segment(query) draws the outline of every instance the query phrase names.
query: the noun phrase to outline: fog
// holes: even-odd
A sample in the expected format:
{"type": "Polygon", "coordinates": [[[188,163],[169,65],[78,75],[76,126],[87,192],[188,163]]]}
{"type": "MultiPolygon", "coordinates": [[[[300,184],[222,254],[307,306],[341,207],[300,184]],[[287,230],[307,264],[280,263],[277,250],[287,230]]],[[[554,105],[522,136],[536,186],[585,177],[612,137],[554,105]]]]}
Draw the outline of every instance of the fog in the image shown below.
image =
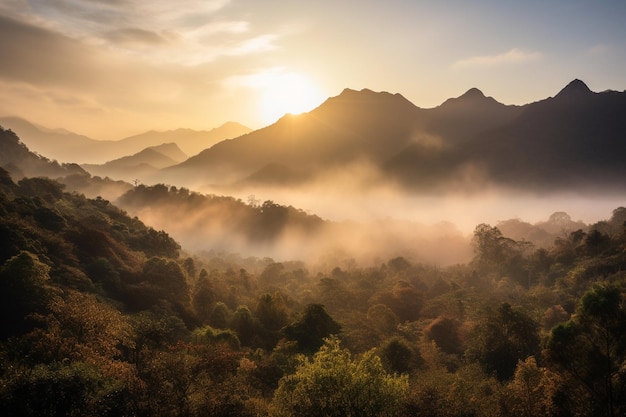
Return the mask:
{"type": "Polygon", "coordinates": [[[237,253],[243,256],[270,257],[277,261],[302,260],[311,264],[357,262],[361,264],[376,264],[398,256],[403,256],[412,261],[444,266],[469,261],[472,257],[471,239],[474,228],[481,223],[495,225],[504,220],[519,219],[532,224],[546,221],[554,212],[567,212],[573,221],[589,224],[610,218],[613,210],[626,203],[621,196],[613,193],[552,192],[534,193],[510,190],[485,183],[483,189],[454,187],[447,191],[410,191],[381,178],[376,172],[361,164],[342,169],[297,186],[238,185],[233,187],[192,185],[190,194],[186,189],[169,189],[170,199],[156,198],[152,195],[137,199],[120,199],[118,204],[154,228],[165,230],[188,251],[207,251],[237,253]],[[291,209],[290,213],[268,214],[271,207],[263,208],[267,201],[291,209]]]}

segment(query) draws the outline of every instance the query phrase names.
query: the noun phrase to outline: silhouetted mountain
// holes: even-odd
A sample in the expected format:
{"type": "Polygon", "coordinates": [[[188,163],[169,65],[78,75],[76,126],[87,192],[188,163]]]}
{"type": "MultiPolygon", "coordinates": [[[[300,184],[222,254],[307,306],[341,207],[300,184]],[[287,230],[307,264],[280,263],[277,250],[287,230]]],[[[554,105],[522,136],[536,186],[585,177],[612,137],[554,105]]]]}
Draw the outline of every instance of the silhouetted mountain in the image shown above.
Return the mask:
{"type": "Polygon", "coordinates": [[[523,110],[523,106],[508,106],[500,103],[491,97],[486,97],[478,88],[472,88],[460,97],[448,99],[441,105],[428,111],[428,120],[426,124],[426,129],[441,136],[448,143],[458,143],[471,138],[480,132],[507,124],[516,118],[523,110]]]}
{"type": "Polygon", "coordinates": [[[186,156],[175,143],[165,144],[154,147],[147,148],[131,156],[128,156],[111,161],[101,165],[89,164],[83,164],[82,167],[94,175],[107,176],[128,181],[132,181],[136,179],[149,177],[162,168],[174,165],[185,160],[186,156]]]}
{"type": "Polygon", "coordinates": [[[338,96],[329,99],[311,112],[299,115],[286,115],[274,124],[235,139],[221,142],[180,164],[165,170],[162,179],[181,179],[192,178],[210,182],[236,182],[272,163],[295,169],[302,173],[314,172],[360,159],[380,163],[393,154],[394,150],[407,145],[413,138],[413,133],[417,131],[422,111],[399,94],[375,93],[369,90],[356,91],[347,89],[338,96]]]}
{"type": "Polygon", "coordinates": [[[0,127],[0,167],[6,170],[11,176],[14,182],[26,177],[48,177],[62,182],[68,191],[74,191],[92,198],[99,196],[107,198],[116,198],[133,186],[122,181],[114,181],[107,178],[93,177],[77,164],[60,164],[30,151],[27,146],[20,142],[20,138],[11,130],[5,130],[0,127]]]}
{"type": "Polygon", "coordinates": [[[623,187],[626,170],[624,159],[626,152],[626,93],[612,92],[593,93],[581,80],[574,80],[554,97],[527,105],[519,116],[509,124],[478,135],[472,140],[472,144],[463,149],[464,157],[481,165],[487,170],[489,176],[505,184],[533,188],[572,186],[588,186],[593,188],[616,186],[623,187]]]}
{"type": "MultiPolygon", "coordinates": [[[[413,190],[478,190],[486,186],[499,185],[536,190],[585,187],[622,187],[626,168],[622,158],[626,151],[626,93],[611,91],[594,93],[581,80],[574,80],[553,97],[521,106],[504,105],[475,88],[432,109],[420,109],[399,94],[347,89],[310,112],[299,115],[287,115],[270,126],[219,142],[179,164],[167,167],[157,172],[145,165],[140,171],[142,182],[160,182],[185,186],[207,185],[222,186],[294,185],[342,174],[359,176],[366,172],[370,175],[363,182],[388,180],[413,190]]],[[[189,131],[180,130],[171,132],[150,132],[113,143],[122,147],[176,136],[179,147],[186,139],[205,137],[189,131]]],[[[146,162],[153,167],[170,165],[146,162]]],[[[103,170],[103,176],[112,172],[103,170]]]]}
{"type": "Polygon", "coordinates": [[[38,126],[23,119],[12,117],[0,118],[0,124],[15,131],[29,148],[38,153],[59,161],[97,164],[134,154],[146,148],[160,145],[164,143],[176,143],[187,155],[194,155],[201,151],[222,140],[239,136],[250,131],[250,129],[237,123],[230,122],[209,131],[197,131],[189,129],[181,129],[162,132],[152,131],[119,140],[96,140],[61,129],[50,129],[38,126]]]}
{"type": "Polygon", "coordinates": [[[115,149],[108,150],[106,142],[99,141],[61,129],[55,130],[36,125],[26,120],[15,117],[4,117],[0,119],[0,124],[12,130],[20,137],[21,141],[33,151],[52,159],[64,162],[88,162],[97,158],[107,158],[115,153],[115,149]]]}
{"type": "Polygon", "coordinates": [[[165,143],[176,143],[183,152],[187,155],[195,155],[202,151],[223,140],[237,137],[248,133],[252,130],[245,126],[235,122],[228,122],[218,127],[207,131],[200,131],[189,129],[179,129],[161,132],[157,131],[151,131],[147,132],[120,140],[119,143],[123,145],[132,144],[139,147],[137,150],[165,143]]]}
{"type": "Polygon", "coordinates": [[[180,163],[187,159],[188,155],[184,153],[176,143],[164,143],[158,146],[154,146],[149,148],[167,157],[172,160],[176,163],[180,163]]]}
{"type": "Polygon", "coordinates": [[[20,142],[20,138],[11,130],[5,130],[0,126],[0,166],[9,172],[15,181],[25,177],[29,177],[44,176],[54,178],[67,175],[78,174],[85,174],[85,171],[76,164],[60,164],[56,161],[52,161],[42,156],[37,155],[30,151],[27,146],[20,142]]]}
{"type": "Polygon", "coordinates": [[[420,109],[399,94],[377,93],[366,89],[359,91],[346,89],[338,96],[330,98],[311,112],[296,116],[287,115],[273,125],[232,140],[221,142],[179,165],[166,169],[158,179],[162,181],[200,181],[213,184],[243,183],[252,178],[258,184],[264,178],[271,184],[296,182],[317,176],[327,170],[355,163],[365,163],[384,168],[403,182],[424,181],[424,175],[435,178],[457,161],[449,155],[450,148],[470,139],[478,133],[509,123],[522,112],[523,107],[503,105],[474,88],[457,98],[450,99],[435,109],[420,109]],[[259,170],[269,167],[282,166],[282,175],[289,176],[296,171],[301,178],[283,178],[278,182],[276,169],[269,175],[259,170]]]}

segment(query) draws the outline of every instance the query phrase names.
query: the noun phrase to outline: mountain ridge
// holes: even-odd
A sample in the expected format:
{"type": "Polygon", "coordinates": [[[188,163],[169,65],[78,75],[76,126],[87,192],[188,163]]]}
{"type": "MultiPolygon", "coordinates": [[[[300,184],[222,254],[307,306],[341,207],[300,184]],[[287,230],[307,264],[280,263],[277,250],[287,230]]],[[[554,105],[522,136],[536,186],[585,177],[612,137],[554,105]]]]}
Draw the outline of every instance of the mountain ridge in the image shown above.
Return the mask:
{"type": "Polygon", "coordinates": [[[165,169],[160,178],[194,178],[204,183],[227,185],[251,177],[258,181],[264,175],[253,175],[273,166],[272,182],[276,182],[277,166],[286,174],[295,169],[302,178],[313,178],[334,167],[366,162],[379,168],[382,176],[390,176],[408,188],[444,188],[447,183],[468,184],[468,172],[480,173],[484,180],[474,183],[480,187],[487,182],[538,188],[571,187],[584,179],[587,184],[597,180],[619,185],[618,177],[623,171],[616,159],[624,149],[626,114],[626,93],[608,92],[594,93],[584,83],[576,78],[553,97],[523,105],[504,105],[475,87],[460,96],[446,100],[439,107],[420,109],[401,95],[364,89],[360,90],[345,89],[338,96],[332,97],[308,113],[286,116],[269,126],[217,144],[182,163],[165,169]]]}
{"type": "Polygon", "coordinates": [[[193,155],[209,146],[226,138],[239,136],[250,131],[250,128],[235,122],[227,122],[213,129],[200,131],[184,128],[166,131],[150,131],[117,140],[97,140],[63,129],[53,129],[39,125],[19,117],[0,117],[0,126],[11,129],[17,133],[21,140],[25,144],[33,151],[55,160],[74,163],[102,164],[112,160],[131,155],[151,146],[156,146],[166,143],[176,142],[187,155],[193,155]]]}

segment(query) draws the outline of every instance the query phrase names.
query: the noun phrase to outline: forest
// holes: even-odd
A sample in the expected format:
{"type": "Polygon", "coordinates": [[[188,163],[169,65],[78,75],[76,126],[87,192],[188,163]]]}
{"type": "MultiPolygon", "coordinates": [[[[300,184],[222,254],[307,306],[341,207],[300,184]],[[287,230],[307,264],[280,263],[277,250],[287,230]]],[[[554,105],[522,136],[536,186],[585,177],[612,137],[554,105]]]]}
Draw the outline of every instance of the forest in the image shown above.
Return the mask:
{"type": "MultiPolygon", "coordinates": [[[[540,246],[521,236],[507,237],[497,225],[477,224],[472,235],[473,260],[443,267],[399,255],[366,266],[349,258],[317,263],[299,260],[281,261],[220,251],[188,252],[165,231],[155,230],[102,197],[88,198],[47,177],[29,177],[14,181],[6,170],[0,170],[0,306],[3,318],[0,330],[0,408],[6,416],[573,416],[622,416],[626,411],[626,208],[618,207],[603,220],[571,231],[564,228],[556,239],[540,246]]],[[[304,233],[318,227],[322,219],[270,202],[244,205],[250,222],[241,226],[258,230],[257,240],[269,239],[284,222],[300,222],[304,233]]],[[[128,199],[173,192],[162,185],[129,191],[128,199]]],[[[175,189],[176,198],[206,198],[175,189]]]]}

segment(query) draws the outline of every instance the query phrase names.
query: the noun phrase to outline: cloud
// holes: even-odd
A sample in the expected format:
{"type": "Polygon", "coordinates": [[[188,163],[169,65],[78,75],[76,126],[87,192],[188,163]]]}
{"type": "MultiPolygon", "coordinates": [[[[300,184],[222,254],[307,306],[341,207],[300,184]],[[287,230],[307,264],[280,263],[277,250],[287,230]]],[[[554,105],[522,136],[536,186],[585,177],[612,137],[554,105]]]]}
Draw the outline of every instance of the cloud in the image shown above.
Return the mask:
{"type": "Polygon", "coordinates": [[[235,45],[231,48],[227,48],[226,54],[236,56],[245,55],[263,52],[272,50],[277,48],[274,42],[277,37],[278,36],[270,34],[268,35],[262,35],[254,38],[248,39],[235,45]]]}
{"type": "Polygon", "coordinates": [[[48,84],[61,85],[70,84],[78,86],[84,85],[89,78],[87,74],[98,67],[97,54],[92,54],[89,48],[76,41],[46,29],[33,26],[0,15],[0,56],[2,56],[3,64],[0,68],[0,78],[37,84],[48,84]]]}
{"type": "Polygon", "coordinates": [[[158,33],[138,28],[127,28],[125,29],[120,29],[114,30],[105,34],[104,37],[114,43],[119,44],[128,44],[141,43],[153,45],[160,45],[168,42],[167,38],[158,33]]]}
{"type": "Polygon", "coordinates": [[[221,12],[230,0],[154,0],[149,2],[137,0],[31,0],[27,6],[24,0],[7,0],[7,4],[0,4],[0,15],[84,43],[105,47],[155,63],[167,62],[168,64],[197,65],[225,57],[252,54],[274,50],[277,35],[269,33],[254,33],[249,21],[226,19],[221,12]]]}
{"type": "Polygon", "coordinates": [[[507,52],[495,55],[489,55],[477,56],[464,59],[458,61],[453,64],[453,67],[458,68],[465,68],[488,67],[523,63],[538,60],[542,58],[542,54],[540,52],[532,51],[524,51],[517,48],[513,48],[508,51],[507,52]]]}

